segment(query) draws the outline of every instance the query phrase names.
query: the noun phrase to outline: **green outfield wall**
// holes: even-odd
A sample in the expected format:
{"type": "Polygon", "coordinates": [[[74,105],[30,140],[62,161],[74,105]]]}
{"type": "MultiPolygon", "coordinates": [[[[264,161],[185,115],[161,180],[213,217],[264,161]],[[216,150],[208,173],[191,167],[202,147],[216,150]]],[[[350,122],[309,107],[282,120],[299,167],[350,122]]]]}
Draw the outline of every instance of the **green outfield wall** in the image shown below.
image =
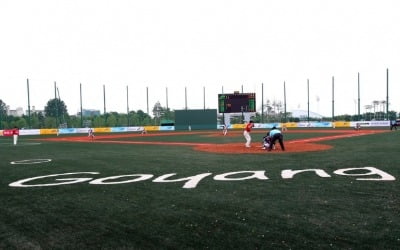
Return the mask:
{"type": "Polygon", "coordinates": [[[200,109],[196,110],[190,109],[192,110],[175,110],[175,130],[195,130],[216,129],[217,127],[217,109],[200,109]]]}

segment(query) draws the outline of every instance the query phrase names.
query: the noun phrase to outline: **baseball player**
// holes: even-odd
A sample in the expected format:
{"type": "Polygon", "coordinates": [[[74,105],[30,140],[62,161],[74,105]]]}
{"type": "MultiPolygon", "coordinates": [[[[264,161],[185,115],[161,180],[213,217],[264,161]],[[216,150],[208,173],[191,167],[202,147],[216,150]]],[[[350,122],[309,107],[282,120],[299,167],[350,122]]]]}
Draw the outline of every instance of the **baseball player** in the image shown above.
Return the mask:
{"type": "Polygon", "coordinates": [[[94,133],[92,128],[89,128],[88,133],[88,137],[90,137],[93,141],[94,137],[94,133]]]}
{"type": "MultiPolygon", "coordinates": [[[[272,137],[271,137],[269,132],[266,134],[267,135],[263,137],[262,148],[263,149],[265,150],[269,148],[269,147],[272,142],[272,137]]],[[[275,150],[275,146],[273,143],[272,148],[273,149],[275,150]]]]}
{"type": "Polygon", "coordinates": [[[16,125],[12,131],[13,139],[13,144],[14,146],[17,145],[18,138],[19,134],[19,131],[18,126],[17,128],[16,125]]]}
{"type": "Polygon", "coordinates": [[[227,133],[228,132],[227,127],[225,124],[223,126],[222,124],[223,134],[225,137],[227,133]]]}
{"type": "Polygon", "coordinates": [[[245,146],[246,148],[250,148],[251,146],[250,147],[251,140],[251,136],[250,134],[251,130],[254,126],[254,122],[251,120],[250,119],[249,123],[246,124],[243,134],[246,140],[245,146]]]}

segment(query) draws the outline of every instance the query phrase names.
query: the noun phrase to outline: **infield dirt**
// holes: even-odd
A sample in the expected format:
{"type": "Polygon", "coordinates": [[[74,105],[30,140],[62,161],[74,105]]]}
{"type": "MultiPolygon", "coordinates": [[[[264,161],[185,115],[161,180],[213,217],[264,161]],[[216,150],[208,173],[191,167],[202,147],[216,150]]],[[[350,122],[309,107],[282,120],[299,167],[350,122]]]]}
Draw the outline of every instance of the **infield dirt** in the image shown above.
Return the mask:
{"type": "MultiPolygon", "coordinates": [[[[98,143],[121,144],[161,145],[180,146],[186,146],[191,147],[195,150],[213,153],[234,154],[257,154],[274,153],[297,152],[304,152],[328,150],[333,147],[319,142],[345,138],[387,132],[386,130],[312,130],[293,130],[285,131],[284,134],[291,133],[330,133],[333,135],[327,135],[305,139],[293,140],[285,140],[285,151],[281,151],[279,144],[276,145],[276,149],[268,152],[261,148],[261,143],[253,142],[251,148],[245,148],[244,143],[225,143],[221,144],[215,143],[202,143],[180,142],[151,141],[127,141],[115,140],[122,138],[165,136],[177,135],[200,134],[209,137],[222,137],[222,133],[210,132],[203,132],[199,131],[187,132],[155,133],[151,133],[144,135],[133,133],[110,135],[98,135],[92,140],[86,136],[70,137],[60,137],[41,139],[42,140],[79,142],[86,143],[98,143]]],[[[242,136],[241,131],[232,131],[226,136],[242,136]]]]}

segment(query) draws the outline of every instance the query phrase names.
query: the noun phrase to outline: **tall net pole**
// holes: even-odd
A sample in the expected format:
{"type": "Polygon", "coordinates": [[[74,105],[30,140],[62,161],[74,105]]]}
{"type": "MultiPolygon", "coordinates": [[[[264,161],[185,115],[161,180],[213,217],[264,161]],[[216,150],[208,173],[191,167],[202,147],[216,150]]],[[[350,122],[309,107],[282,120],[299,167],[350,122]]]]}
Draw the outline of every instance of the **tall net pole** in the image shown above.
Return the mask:
{"type": "Polygon", "coordinates": [[[103,110],[104,114],[104,123],[106,126],[107,122],[106,107],[106,96],[105,89],[105,85],[103,85],[103,97],[104,111],[103,110]]]}
{"type": "Polygon", "coordinates": [[[82,100],[82,85],[80,82],[80,113],[81,123],[81,127],[83,127],[83,115],[82,100]]]}
{"type": "Polygon", "coordinates": [[[126,93],[127,109],[127,124],[128,128],[130,126],[129,111],[129,90],[127,85],[126,88],[126,93]]]}
{"type": "Polygon", "coordinates": [[[334,111],[334,77],[332,77],[332,121],[334,121],[335,114],[334,111]]]}
{"type": "Polygon", "coordinates": [[[284,121],[287,122],[287,111],[286,107],[287,109],[286,102],[286,85],[284,81],[284,121]]]}
{"type": "Polygon", "coordinates": [[[261,123],[263,123],[264,115],[264,85],[262,82],[261,87],[262,91],[261,92],[262,96],[261,107],[261,123]]]}
{"type": "Polygon", "coordinates": [[[147,107],[147,113],[149,116],[149,94],[148,87],[146,87],[146,93],[147,107]]]}
{"type": "Polygon", "coordinates": [[[358,72],[358,120],[362,119],[361,118],[360,109],[360,75],[358,72]]]}
{"type": "Polygon", "coordinates": [[[28,106],[28,127],[31,128],[31,117],[30,102],[30,98],[29,83],[29,79],[27,79],[27,90],[28,106]]]}
{"type": "Polygon", "coordinates": [[[387,68],[386,72],[387,86],[387,90],[386,105],[386,119],[389,120],[389,71],[387,68]]]}
{"type": "Polygon", "coordinates": [[[185,87],[185,110],[187,110],[187,87],[185,87]]]}
{"type": "Polygon", "coordinates": [[[205,104],[205,86],[203,86],[203,109],[205,110],[206,109],[205,104]]]}
{"type": "Polygon", "coordinates": [[[307,120],[309,123],[310,119],[310,115],[309,104],[309,79],[307,79],[307,120]]]}
{"type": "Polygon", "coordinates": [[[57,89],[56,80],[54,83],[54,90],[55,98],[56,114],[56,126],[58,129],[59,125],[59,115],[58,108],[59,110],[58,105],[57,93],[57,89]]]}
{"type": "Polygon", "coordinates": [[[168,103],[168,87],[166,87],[166,109],[169,110],[168,103]]]}

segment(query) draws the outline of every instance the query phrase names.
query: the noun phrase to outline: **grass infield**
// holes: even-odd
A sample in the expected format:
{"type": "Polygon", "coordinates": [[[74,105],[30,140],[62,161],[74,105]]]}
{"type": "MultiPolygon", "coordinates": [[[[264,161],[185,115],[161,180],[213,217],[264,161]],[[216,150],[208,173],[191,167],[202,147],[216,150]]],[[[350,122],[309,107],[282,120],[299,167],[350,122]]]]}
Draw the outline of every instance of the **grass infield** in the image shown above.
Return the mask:
{"type": "MultiPolygon", "coordinates": [[[[96,135],[96,141],[85,143],[66,140],[52,141],[41,137],[21,136],[17,146],[13,146],[11,137],[0,137],[0,249],[399,249],[400,245],[400,133],[395,131],[321,141],[316,143],[330,145],[331,149],[322,151],[254,154],[224,154],[198,151],[190,146],[175,146],[169,143],[205,143],[214,144],[245,143],[241,131],[229,131],[228,136],[222,136],[219,130],[194,133],[174,133],[166,132],[156,136],[122,134],[112,140],[124,143],[96,143],[107,139],[107,135],[96,135]],[[396,177],[395,181],[360,181],[354,176],[342,176],[334,173],[337,169],[374,167],[396,177]],[[75,172],[88,172],[74,175],[51,177],[25,182],[30,185],[66,182],[56,179],[89,178],[85,182],[55,186],[13,187],[8,185],[27,178],[75,172]],[[264,171],[268,179],[254,179],[230,181],[214,180],[215,176],[237,171],[264,171]],[[199,181],[194,188],[183,188],[187,181],[171,182],[154,182],[159,176],[176,173],[168,179],[178,179],[203,174],[210,174],[199,181]],[[331,177],[323,178],[311,171],[296,175],[291,179],[282,179],[282,170],[323,169],[331,177]],[[137,175],[104,180],[105,184],[88,184],[92,180],[122,175],[137,175]],[[149,179],[127,183],[140,176],[149,179]],[[147,142],[147,144],[131,144],[126,142],[147,142]],[[128,182],[116,184],[111,182],[128,182]]],[[[325,131],[301,130],[285,132],[285,142],[331,135],[333,130],[325,131]]],[[[264,131],[253,131],[253,147],[259,147],[264,131]]],[[[249,176],[249,172],[226,177],[234,179],[249,176]]],[[[82,140],[90,140],[85,136],[81,136],[82,140]]],[[[363,176],[368,179],[378,176],[363,176]]]]}

